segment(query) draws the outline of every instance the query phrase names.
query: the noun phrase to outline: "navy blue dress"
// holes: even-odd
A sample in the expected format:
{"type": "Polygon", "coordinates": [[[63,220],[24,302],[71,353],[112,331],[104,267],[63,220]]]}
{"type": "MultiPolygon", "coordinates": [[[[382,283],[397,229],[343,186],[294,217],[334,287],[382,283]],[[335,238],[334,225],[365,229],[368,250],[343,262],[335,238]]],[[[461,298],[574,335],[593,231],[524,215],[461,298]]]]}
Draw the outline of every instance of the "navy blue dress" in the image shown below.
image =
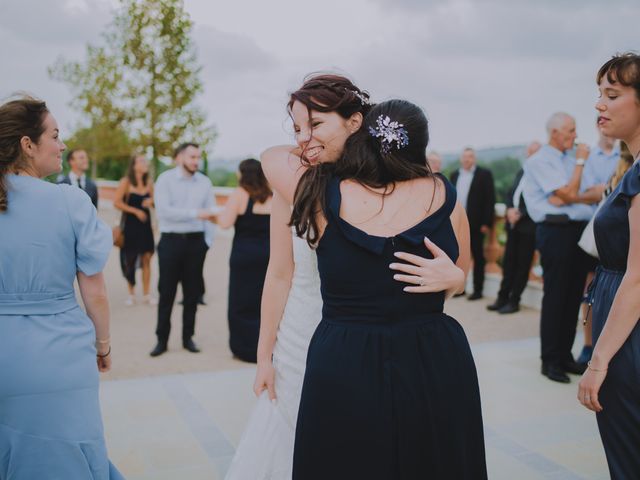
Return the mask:
{"type": "Polygon", "coordinates": [[[257,359],[257,348],[260,324],[260,305],[269,258],[269,234],[270,214],[254,214],[253,209],[254,203],[253,199],[249,199],[245,213],[237,217],[234,227],[235,231],[229,264],[230,268],[228,304],[228,317],[230,336],[229,342],[231,350],[235,356],[242,360],[255,363],[257,359]]]}
{"type": "Polygon", "coordinates": [[[395,261],[394,251],[404,251],[422,256],[429,255],[422,241],[427,235],[455,261],[458,256],[458,244],[449,218],[455,205],[456,190],[444,177],[440,176],[446,187],[446,200],[442,207],[410,229],[391,238],[369,235],[339,217],[341,198],[339,180],[333,179],[328,187],[326,212],[327,226],[317,248],[324,316],[311,341],[297,425],[294,454],[294,480],[343,480],[487,479],[480,399],[475,365],[464,331],[456,320],[443,313],[444,293],[414,294],[403,292],[404,284],[393,279],[389,264],[395,261]]]}
{"type": "MultiPolygon", "coordinates": [[[[610,361],[607,375],[599,393],[599,399],[604,410],[596,415],[612,479],[640,479],[640,324],[638,322],[623,345],[610,361]]],[[[590,299],[592,306],[593,338],[597,340],[605,324],[615,296],[626,270],[630,239],[628,213],[632,198],[640,193],[640,164],[636,162],[599,210],[594,221],[594,233],[601,264],[598,268],[591,288],[590,299]]]]}

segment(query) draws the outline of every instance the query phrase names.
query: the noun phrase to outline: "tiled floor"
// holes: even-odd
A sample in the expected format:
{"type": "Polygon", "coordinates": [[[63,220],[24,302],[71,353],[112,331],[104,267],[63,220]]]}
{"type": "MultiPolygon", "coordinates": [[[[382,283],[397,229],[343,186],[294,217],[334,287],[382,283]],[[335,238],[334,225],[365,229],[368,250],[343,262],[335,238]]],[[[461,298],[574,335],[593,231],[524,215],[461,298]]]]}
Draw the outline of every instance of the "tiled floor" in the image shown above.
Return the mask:
{"type": "MultiPolygon", "coordinates": [[[[102,388],[102,403],[110,455],[129,480],[194,480],[223,478],[253,403],[252,384],[254,369],[248,368],[208,373],[196,373],[104,382],[102,388]]],[[[539,374],[537,361],[538,341],[532,339],[479,344],[473,347],[480,379],[485,425],[489,478],[497,480],[605,480],[608,476],[603,451],[599,440],[594,416],[582,408],[575,399],[577,376],[570,385],[553,384],[539,374]]]]}

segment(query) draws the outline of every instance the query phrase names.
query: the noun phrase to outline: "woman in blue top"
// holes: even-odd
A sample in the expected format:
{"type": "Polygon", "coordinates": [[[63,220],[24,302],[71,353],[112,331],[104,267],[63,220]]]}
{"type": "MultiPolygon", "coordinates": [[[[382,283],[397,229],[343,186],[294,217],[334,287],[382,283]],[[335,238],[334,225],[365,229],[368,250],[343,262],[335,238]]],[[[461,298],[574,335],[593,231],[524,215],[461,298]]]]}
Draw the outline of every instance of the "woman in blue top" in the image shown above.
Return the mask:
{"type": "Polygon", "coordinates": [[[594,220],[594,233],[600,261],[589,294],[593,311],[592,318],[593,337],[596,342],[591,360],[579,386],[578,399],[588,409],[595,410],[612,480],[640,478],[640,221],[640,96],[640,55],[630,53],[616,56],[602,66],[597,75],[600,97],[596,105],[599,115],[598,125],[604,135],[622,139],[635,159],[633,164],[599,210],[594,220]]]}
{"type": "Polygon", "coordinates": [[[109,311],[102,271],[111,250],[111,233],[109,228],[97,218],[95,209],[86,193],[75,187],[49,183],[40,179],[61,170],[61,155],[66,146],[60,141],[57,123],[44,102],[28,97],[10,101],[0,106],[0,281],[0,480],[61,479],[118,480],[124,477],[108,462],[98,398],[98,371],[109,371],[111,363],[109,336],[109,311]],[[73,284],[76,277],[87,313],[76,302],[73,284]]]}

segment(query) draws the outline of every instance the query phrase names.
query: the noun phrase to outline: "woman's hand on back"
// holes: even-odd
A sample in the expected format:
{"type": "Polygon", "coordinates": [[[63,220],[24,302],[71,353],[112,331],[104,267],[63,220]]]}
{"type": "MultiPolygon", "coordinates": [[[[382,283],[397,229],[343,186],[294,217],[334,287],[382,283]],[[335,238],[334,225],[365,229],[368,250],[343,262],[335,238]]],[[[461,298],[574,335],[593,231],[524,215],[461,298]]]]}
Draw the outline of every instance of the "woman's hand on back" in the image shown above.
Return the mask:
{"type": "Polygon", "coordinates": [[[429,293],[453,290],[457,291],[462,289],[465,279],[464,271],[454,263],[446,253],[425,236],[424,242],[426,247],[433,255],[433,259],[423,257],[404,252],[396,252],[395,256],[406,263],[393,262],[389,268],[398,272],[393,275],[395,280],[409,284],[403,290],[410,293],[429,293]]]}

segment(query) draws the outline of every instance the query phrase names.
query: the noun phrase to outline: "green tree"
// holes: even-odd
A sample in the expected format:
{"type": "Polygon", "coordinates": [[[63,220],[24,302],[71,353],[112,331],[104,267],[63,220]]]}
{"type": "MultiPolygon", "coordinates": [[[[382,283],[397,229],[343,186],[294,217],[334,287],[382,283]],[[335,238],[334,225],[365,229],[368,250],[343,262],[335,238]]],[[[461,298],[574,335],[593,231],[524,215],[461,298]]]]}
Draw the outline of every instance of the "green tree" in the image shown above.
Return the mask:
{"type": "MultiPolygon", "coordinates": [[[[104,46],[87,46],[86,57],[83,62],[70,62],[60,59],[49,70],[51,77],[69,83],[74,94],[73,106],[83,112],[88,119],[90,128],[102,127],[126,131],[133,144],[142,149],[151,148],[154,170],[158,170],[159,157],[171,155],[174,144],[187,140],[197,141],[205,147],[216,137],[213,128],[206,125],[205,113],[194,103],[202,90],[200,78],[201,68],[198,64],[191,37],[193,24],[185,10],[183,0],[122,0],[113,21],[103,33],[104,46]]],[[[107,145],[100,145],[99,149],[105,149],[107,145]]]]}

